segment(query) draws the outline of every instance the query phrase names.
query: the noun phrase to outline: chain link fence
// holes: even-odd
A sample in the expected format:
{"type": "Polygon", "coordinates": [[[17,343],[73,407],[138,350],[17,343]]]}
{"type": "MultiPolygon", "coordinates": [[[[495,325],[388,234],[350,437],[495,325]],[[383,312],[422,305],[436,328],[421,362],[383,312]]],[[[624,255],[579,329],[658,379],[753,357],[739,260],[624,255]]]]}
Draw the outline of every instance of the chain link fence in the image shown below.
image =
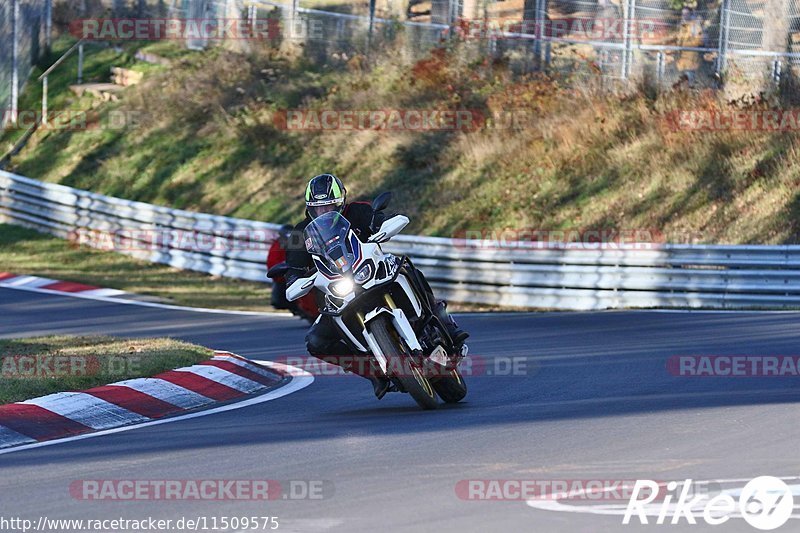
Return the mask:
{"type": "MultiPolygon", "coordinates": [[[[684,0],[650,0],[435,0],[429,1],[368,0],[334,5],[338,12],[307,8],[298,0],[69,0],[74,16],[191,19],[234,19],[252,22],[271,20],[280,31],[272,40],[292,44],[311,60],[327,63],[359,54],[368,55],[389,43],[412,60],[428,53],[430,49],[450,40],[464,40],[463,53],[478,54],[507,63],[513,71],[521,74],[546,70],[581,84],[598,80],[611,88],[646,81],[665,88],[680,82],[706,87],[741,87],[753,94],[800,76],[800,0],[684,0]]],[[[0,6],[0,107],[13,110],[15,97],[47,43],[52,0],[3,0],[0,6]]],[[[200,50],[220,41],[197,35],[186,38],[187,47],[200,50]]]]}
{"type": "MultiPolygon", "coordinates": [[[[797,0],[725,0],[704,2],[702,7],[676,7],[674,2],[667,0],[582,1],[578,0],[528,0],[520,22],[525,31],[519,33],[505,32],[496,39],[510,41],[499,48],[505,58],[518,66],[518,70],[546,69],[568,75],[599,75],[607,81],[651,80],[663,86],[685,81],[693,85],[719,87],[723,79],[732,83],[765,84],[779,82],[786,76],[796,76],[800,53],[800,13],[797,0]]],[[[513,27],[508,19],[499,19],[501,28],[513,27]]]]}
{"type": "MultiPolygon", "coordinates": [[[[425,56],[430,49],[444,42],[451,28],[448,24],[403,20],[399,17],[390,18],[375,16],[340,13],[301,7],[298,2],[282,3],[265,0],[248,1],[242,0],[227,0],[228,14],[244,12],[246,17],[257,19],[269,19],[274,21],[273,28],[280,28],[276,44],[286,43],[301,47],[308,58],[321,63],[328,63],[332,59],[346,59],[357,54],[368,56],[371,52],[385,47],[389,44],[404,43],[400,48],[411,59],[425,56]]],[[[449,4],[444,0],[437,0],[431,8],[435,11],[439,5],[449,10],[449,4]]]]}
{"type": "MultiPolygon", "coordinates": [[[[446,40],[459,39],[472,43],[462,48],[508,63],[513,72],[549,71],[577,81],[599,80],[610,87],[645,81],[663,87],[681,83],[703,87],[744,86],[751,92],[770,88],[800,75],[800,0],[590,0],[434,0],[424,6],[413,0],[404,13],[392,18],[374,17],[374,7],[364,16],[365,2],[352,2],[352,14],[304,8],[298,2],[227,0],[226,5],[234,4],[233,13],[246,12],[248,17],[276,17],[282,21],[283,37],[301,42],[309,56],[327,62],[333,54],[368,53],[374,48],[400,39],[411,56],[419,56],[446,40]]],[[[191,4],[221,4],[207,0],[183,0],[191,4]]],[[[375,0],[381,13],[392,12],[383,2],[375,0]]],[[[337,4],[338,9],[351,4],[337,4]]]]}
{"type": "Polygon", "coordinates": [[[476,42],[473,48],[498,60],[506,61],[514,71],[521,73],[546,70],[576,79],[599,79],[611,85],[647,80],[663,87],[682,82],[697,86],[720,87],[724,81],[733,85],[742,83],[763,88],[797,75],[800,64],[800,0],[714,0],[677,2],[673,0],[525,0],[515,3],[511,0],[482,2],[478,0],[434,0],[427,11],[409,21],[389,20],[356,15],[304,9],[296,4],[257,2],[260,6],[271,5],[282,12],[281,17],[299,21],[316,20],[324,30],[319,37],[306,36],[305,45],[328,54],[350,47],[364,51],[367,45],[376,46],[402,32],[410,50],[423,52],[445,39],[457,38],[476,42]],[[370,26],[373,32],[371,39],[364,35],[370,26]]]}

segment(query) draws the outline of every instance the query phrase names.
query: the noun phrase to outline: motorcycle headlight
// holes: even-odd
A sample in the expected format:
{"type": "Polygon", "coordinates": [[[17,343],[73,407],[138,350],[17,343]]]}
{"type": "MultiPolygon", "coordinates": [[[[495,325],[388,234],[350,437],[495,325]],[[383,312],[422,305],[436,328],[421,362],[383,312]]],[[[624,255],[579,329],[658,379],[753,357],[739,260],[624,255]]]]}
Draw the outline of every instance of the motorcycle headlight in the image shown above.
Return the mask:
{"type": "Polygon", "coordinates": [[[372,275],[372,268],[370,264],[366,264],[359,269],[355,274],[354,278],[356,283],[361,284],[369,280],[372,275]]]}
{"type": "Polygon", "coordinates": [[[337,295],[343,297],[348,295],[353,291],[354,287],[353,281],[349,279],[343,279],[336,282],[331,285],[332,291],[337,295]]]}

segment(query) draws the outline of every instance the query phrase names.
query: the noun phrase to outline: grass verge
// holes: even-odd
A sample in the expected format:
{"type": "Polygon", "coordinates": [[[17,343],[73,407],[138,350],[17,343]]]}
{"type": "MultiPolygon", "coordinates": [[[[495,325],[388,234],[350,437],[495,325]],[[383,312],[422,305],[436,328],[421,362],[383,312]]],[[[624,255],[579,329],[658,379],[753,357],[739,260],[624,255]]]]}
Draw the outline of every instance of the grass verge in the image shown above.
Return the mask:
{"type": "Polygon", "coordinates": [[[65,240],[42,234],[26,228],[7,224],[0,224],[0,270],[19,274],[34,275],[61,280],[78,282],[108,288],[114,288],[157,298],[166,302],[179,305],[254,311],[269,311],[274,309],[268,306],[270,285],[210,276],[137,260],[118,253],[98,251],[83,247],[76,247],[65,240]]]}
{"type": "Polygon", "coordinates": [[[81,390],[122,380],[150,376],[172,369],[195,364],[212,356],[212,352],[200,346],[167,338],[139,339],[124,339],[101,336],[49,336],[20,339],[0,339],[0,405],[63,391],[81,390]]]}

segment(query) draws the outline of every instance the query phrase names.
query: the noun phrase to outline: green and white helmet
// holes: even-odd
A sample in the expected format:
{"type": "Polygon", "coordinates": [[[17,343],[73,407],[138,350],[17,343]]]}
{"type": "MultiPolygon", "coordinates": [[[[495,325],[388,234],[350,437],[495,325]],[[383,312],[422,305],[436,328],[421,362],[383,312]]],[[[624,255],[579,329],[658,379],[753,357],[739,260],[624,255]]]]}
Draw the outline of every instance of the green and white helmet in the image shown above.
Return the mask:
{"type": "Polygon", "coordinates": [[[327,212],[334,211],[341,211],[344,207],[346,195],[346,190],[342,182],[332,174],[321,174],[311,179],[308,184],[306,189],[305,198],[308,215],[313,219],[327,212]]]}

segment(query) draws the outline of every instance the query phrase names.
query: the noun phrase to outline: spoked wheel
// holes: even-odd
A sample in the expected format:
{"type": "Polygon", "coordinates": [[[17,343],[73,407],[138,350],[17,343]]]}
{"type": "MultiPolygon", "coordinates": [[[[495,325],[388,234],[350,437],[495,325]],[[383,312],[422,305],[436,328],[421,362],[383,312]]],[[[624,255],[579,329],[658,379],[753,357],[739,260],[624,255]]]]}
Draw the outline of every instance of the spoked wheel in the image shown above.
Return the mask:
{"type": "Polygon", "coordinates": [[[405,389],[423,409],[434,409],[438,407],[438,400],[434,389],[428,378],[424,376],[420,369],[413,364],[410,356],[404,353],[400,340],[394,332],[390,321],[383,315],[370,323],[370,330],[385,356],[390,369],[398,369],[398,373],[395,377],[405,389]]]}
{"type": "Polygon", "coordinates": [[[467,387],[465,382],[457,368],[452,370],[446,375],[434,382],[433,387],[436,392],[445,403],[456,403],[462,400],[467,395],[467,387]]]}

